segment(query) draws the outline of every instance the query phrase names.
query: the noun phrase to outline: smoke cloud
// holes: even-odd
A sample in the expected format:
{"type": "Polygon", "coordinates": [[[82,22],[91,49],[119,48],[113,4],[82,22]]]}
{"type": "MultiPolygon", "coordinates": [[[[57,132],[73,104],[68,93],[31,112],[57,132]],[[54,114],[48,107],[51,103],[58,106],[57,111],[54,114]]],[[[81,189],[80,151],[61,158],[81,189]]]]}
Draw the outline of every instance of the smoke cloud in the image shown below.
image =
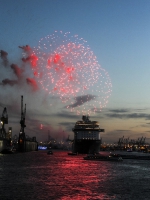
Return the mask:
{"type": "Polygon", "coordinates": [[[17,80],[4,79],[4,81],[3,79],[1,84],[0,82],[0,85],[8,85],[12,86],[19,83],[18,82],[17,80]]]}
{"type": "Polygon", "coordinates": [[[33,91],[37,91],[38,90],[38,86],[35,80],[30,78],[26,78],[26,80],[27,84],[31,85],[31,86],[33,90],[33,91]]]}
{"type": "Polygon", "coordinates": [[[8,53],[2,50],[0,50],[0,54],[2,54],[0,56],[3,61],[3,65],[6,66],[8,65],[8,58],[7,60],[8,53]]]}
{"type": "Polygon", "coordinates": [[[22,77],[21,76],[23,72],[23,70],[16,65],[15,64],[11,64],[11,68],[12,68],[15,74],[18,78],[18,79],[22,77]]]}
{"type": "MultiPolygon", "coordinates": [[[[28,77],[24,72],[26,71],[20,67],[16,64],[13,64],[13,63],[8,67],[10,67],[15,75],[16,75],[17,79],[18,80],[12,80],[8,78],[3,79],[1,83],[0,84],[1,86],[10,85],[8,86],[13,86],[17,84],[20,85],[21,83],[22,82],[23,84],[23,81],[19,81],[22,80],[24,80],[24,82],[31,86],[31,87],[33,91],[37,91],[38,90],[38,86],[36,80],[34,78],[30,77],[28,77]]],[[[33,71],[33,67],[35,69],[36,65],[37,66],[38,57],[35,55],[34,55],[32,50],[30,46],[28,45],[24,46],[19,46],[25,53],[26,54],[26,58],[21,58],[22,62],[26,64],[26,62],[28,62],[33,72],[32,76],[36,76],[37,74],[36,70],[34,70],[33,71]]],[[[3,61],[3,64],[4,66],[8,66],[8,59],[7,60],[8,53],[2,50],[0,50],[0,56],[3,61]]],[[[29,65],[25,65],[24,67],[29,67],[29,65]]]]}

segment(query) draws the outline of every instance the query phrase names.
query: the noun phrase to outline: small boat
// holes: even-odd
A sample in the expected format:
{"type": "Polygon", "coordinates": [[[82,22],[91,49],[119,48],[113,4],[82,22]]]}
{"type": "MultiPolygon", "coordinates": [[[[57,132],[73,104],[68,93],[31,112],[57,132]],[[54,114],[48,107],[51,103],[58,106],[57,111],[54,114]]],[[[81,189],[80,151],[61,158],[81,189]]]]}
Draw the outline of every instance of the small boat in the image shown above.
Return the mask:
{"type": "Polygon", "coordinates": [[[132,152],[132,148],[128,148],[127,151],[128,152],[132,152]]]}
{"type": "Polygon", "coordinates": [[[47,153],[48,155],[52,155],[53,153],[52,149],[51,151],[50,149],[47,153]]]}
{"type": "Polygon", "coordinates": [[[90,154],[85,157],[83,157],[85,161],[86,160],[91,160],[106,161],[123,161],[122,157],[120,156],[114,156],[112,155],[106,156],[98,154],[94,155],[95,154],[90,154]]]}

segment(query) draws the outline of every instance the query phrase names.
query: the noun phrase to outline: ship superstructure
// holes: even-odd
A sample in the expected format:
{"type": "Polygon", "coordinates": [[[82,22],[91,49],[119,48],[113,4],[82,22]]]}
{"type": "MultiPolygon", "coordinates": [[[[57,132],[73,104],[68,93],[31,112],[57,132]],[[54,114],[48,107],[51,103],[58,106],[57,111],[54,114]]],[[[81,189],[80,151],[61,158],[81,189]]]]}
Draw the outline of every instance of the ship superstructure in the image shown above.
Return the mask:
{"type": "Polygon", "coordinates": [[[89,120],[89,116],[83,116],[81,121],[77,121],[75,124],[74,128],[72,130],[74,133],[73,149],[73,153],[97,153],[100,151],[100,147],[101,141],[100,132],[104,132],[104,129],[101,129],[99,124],[97,121],[93,121],[89,120]]]}

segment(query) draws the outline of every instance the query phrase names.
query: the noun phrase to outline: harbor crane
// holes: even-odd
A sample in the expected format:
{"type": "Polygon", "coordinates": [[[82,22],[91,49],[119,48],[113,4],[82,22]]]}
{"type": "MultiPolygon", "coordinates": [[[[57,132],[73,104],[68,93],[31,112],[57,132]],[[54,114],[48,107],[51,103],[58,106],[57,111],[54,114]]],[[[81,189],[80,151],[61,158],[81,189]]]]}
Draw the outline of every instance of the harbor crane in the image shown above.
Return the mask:
{"type": "Polygon", "coordinates": [[[21,118],[20,123],[21,127],[20,131],[20,135],[22,135],[23,139],[25,138],[25,134],[24,129],[26,127],[25,122],[26,109],[26,105],[25,103],[25,107],[23,111],[23,96],[21,96],[21,118]]]}
{"type": "Polygon", "coordinates": [[[35,150],[34,151],[38,149],[38,143],[36,141],[36,137],[32,137],[31,139],[28,135],[25,135],[25,131],[24,130],[26,126],[25,124],[26,108],[26,103],[24,107],[23,106],[23,96],[21,96],[21,118],[20,122],[21,128],[19,133],[18,144],[18,151],[21,152],[31,151],[35,150]]]}

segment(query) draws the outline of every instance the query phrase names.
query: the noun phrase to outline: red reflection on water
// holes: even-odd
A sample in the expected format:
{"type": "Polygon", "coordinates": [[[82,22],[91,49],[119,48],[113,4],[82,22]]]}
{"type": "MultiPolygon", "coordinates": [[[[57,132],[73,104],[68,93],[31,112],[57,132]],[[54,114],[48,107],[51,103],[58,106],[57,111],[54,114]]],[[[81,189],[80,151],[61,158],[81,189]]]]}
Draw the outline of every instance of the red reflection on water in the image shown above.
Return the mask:
{"type": "Polygon", "coordinates": [[[62,197],[61,200],[111,200],[116,199],[115,195],[112,195],[111,197],[108,195],[104,193],[102,194],[103,193],[99,194],[100,195],[96,196],[93,194],[94,195],[87,197],[89,196],[82,196],[78,195],[78,194],[72,197],[62,197]]]}
{"type": "MultiPolygon", "coordinates": [[[[60,186],[59,187],[59,195],[62,197],[59,199],[66,200],[70,200],[68,199],[76,200],[105,199],[115,199],[115,196],[113,194],[109,195],[107,194],[107,190],[109,183],[110,178],[111,180],[111,163],[104,161],[96,161],[84,160],[83,157],[85,155],[69,156],[66,152],[62,153],[63,152],[60,153],[61,157],[57,158],[58,162],[56,167],[57,173],[55,173],[55,179],[53,183],[55,183],[54,185],[60,186]],[[59,159],[61,159],[60,163],[59,159]],[[59,179],[59,181],[56,180],[59,179]]],[[[52,186],[52,180],[50,180],[50,184],[46,185],[50,187],[52,186]]],[[[59,156],[59,152],[58,154],[54,156],[59,156]]]]}

